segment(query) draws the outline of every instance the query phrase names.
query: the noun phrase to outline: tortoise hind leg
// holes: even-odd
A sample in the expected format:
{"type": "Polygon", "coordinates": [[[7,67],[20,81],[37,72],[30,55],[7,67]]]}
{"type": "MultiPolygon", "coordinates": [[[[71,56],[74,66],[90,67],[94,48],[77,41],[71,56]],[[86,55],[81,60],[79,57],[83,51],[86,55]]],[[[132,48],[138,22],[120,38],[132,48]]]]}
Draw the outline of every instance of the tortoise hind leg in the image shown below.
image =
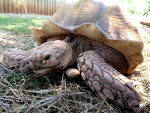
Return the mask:
{"type": "Polygon", "coordinates": [[[4,51],[3,56],[3,61],[5,65],[11,69],[18,70],[22,72],[26,72],[28,73],[32,72],[32,68],[31,70],[29,63],[29,58],[31,54],[31,51],[23,51],[15,49],[10,49],[12,50],[8,50],[4,51]]]}
{"type": "Polygon", "coordinates": [[[128,78],[124,76],[120,73],[114,68],[108,64],[106,62],[102,57],[95,52],[93,51],[87,51],[79,55],[78,62],[78,69],[80,70],[82,78],[83,78],[92,90],[98,94],[99,96],[103,96],[107,98],[108,99],[112,100],[117,103],[120,107],[130,110],[134,111],[134,112],[138,113],[140,112],[139,105],[139,96],[137,92],[133,89],[132,83],[128,78]]]}

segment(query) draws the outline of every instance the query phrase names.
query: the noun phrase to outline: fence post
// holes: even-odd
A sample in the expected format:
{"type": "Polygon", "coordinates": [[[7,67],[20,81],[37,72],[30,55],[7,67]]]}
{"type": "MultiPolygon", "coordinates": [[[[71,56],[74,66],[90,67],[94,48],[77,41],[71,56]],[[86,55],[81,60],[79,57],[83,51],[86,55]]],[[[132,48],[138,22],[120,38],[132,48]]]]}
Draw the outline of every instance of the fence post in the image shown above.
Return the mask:
{"type": "Polygon", "coordinates": [[[30,13],[30,14],[32,13],[44,15],[52,15],[62,4],[63,2],[64,4],[65,0],[58,0],[60,1],[54,0],[0,0],[0,13],[18,13],[16,14],[22,13],[20,14],[25,13],[25,14],[30,13]]]}
{"type": "Polygon", "coordinates": [[[4,13],[4,4],[3,0],[0,0],[0,4],[1,8],[0,6],[0,12],[3,13],[4,13]]]}

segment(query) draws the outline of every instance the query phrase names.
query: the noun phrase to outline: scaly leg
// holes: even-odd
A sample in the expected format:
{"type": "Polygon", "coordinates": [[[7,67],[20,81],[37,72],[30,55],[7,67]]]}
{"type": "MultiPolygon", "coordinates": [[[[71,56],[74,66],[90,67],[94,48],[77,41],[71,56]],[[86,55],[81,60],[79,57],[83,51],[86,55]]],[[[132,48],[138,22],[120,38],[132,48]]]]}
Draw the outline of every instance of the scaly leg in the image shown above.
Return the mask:
{"type": "Polygon", "coordinates": [[[10,50],[4,51],[3,56],[3,61],[5,65],[11,69],[18,70],[22,72],[32,72],[32,68],[31,70],[29,63],[29,58],[31,54],[31,51],[23,51],[15,49],[10,50]]]}
{"type": "Polygon", "coordinates": [[[120,107],[130,110],[134,111],[135,113],[139,113],[140,111],[139,106],[140,98],[138,94],[133,88],[132,82],[126,77],[124,76],[120,73],[114,68],[107,63],[102,57],[95,52],[93,51],[87,51],[85,52],[80,54],[78,60],[78,69],[80,70],[82,78],[83,78],[92,90],[92,91],[97,93],[100,96],[106,97],[108,99],[112,100],[117,103],[120,107]]]}

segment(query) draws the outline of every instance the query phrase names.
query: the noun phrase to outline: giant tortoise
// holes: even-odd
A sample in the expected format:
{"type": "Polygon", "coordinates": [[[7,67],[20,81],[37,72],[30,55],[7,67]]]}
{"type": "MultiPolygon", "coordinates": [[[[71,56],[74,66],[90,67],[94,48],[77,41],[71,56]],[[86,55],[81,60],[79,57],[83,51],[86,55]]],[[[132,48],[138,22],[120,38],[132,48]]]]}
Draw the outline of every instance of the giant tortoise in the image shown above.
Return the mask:
{"type": "Polygon", "coordinates": [[[51,18],[44,23],[42,28],[32,28],[32,33],[35,40],[40,44],[39,47],[33,49],[28,51],[14,50],[8,50],[4,52],[4,62],[8,67],[22,71],[28,72],[30,71],[35,73],[41,75],[58,72],[65,69],[69,66],[77,63],[77,69],[79,70],[73,69],[67,70],[67,75],[72,78],[79,76],[80,72],[83,79],[93,91],[99,95],[111,100],[115,102],[121,107],[130,110],[134,112],[140,112],[139,106],[140,98],[138,94],[134,89],[131,81],[124,75],[127,74],[131,74],[135,69],[143,60],[142,50],[144,45],[140,33],[139,28],[132,22],[127,17],[123,12],[120,7],[116,5],[112,5],[108,6],[102,2],[97,2],[93,0],[80,0],[71,4],[66,4],[59,9],[51,18]]]}

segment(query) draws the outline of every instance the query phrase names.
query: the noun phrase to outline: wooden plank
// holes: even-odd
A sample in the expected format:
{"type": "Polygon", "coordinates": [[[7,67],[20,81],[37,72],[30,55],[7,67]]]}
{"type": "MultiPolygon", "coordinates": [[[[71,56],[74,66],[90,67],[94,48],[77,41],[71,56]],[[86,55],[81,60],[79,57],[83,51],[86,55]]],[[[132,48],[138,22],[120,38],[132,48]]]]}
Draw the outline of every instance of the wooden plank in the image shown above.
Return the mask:
{"type": "Polygon", "coordinates": [[[56,7],[56,2],[57,1],[53,0],[53,14],[54,14],[56,7]]]}
{"type": "Polygon", "coordinates": [[[58,10],[61,4],[61,1],[58,1],[58,5],[57,10],[58,10]]]}
{"type": "Polygon", "coordinates": [[[34,14],[36,14],[36,0],[34,0],[34,14]]]}
{"type": "Polygon", "coordinates": [[[45,15],[48,15],[48,0],[46,0],[45,3],[45,15]]]}
{"type": "Polygon", "coordinates": [[[24,5],[23,5],[25,1],[24,0],[20,0],[20,13],[23,14],[25,13],[24,9],[24,5]]]}
{"type": "Polygon", "coordinates": [[[29,4],[30,8],[30,15],[32,12],[32,0],[30,0],[29,4]]]}
{"type": "Polygon", "coordinates": [[[46,1],[48,0],[44,0],[44,15],[46,15],[47,6],[46,1]]]}
{"type": "Polygon", "coordinates": [[[51,7],[51,13],[53,16],[53,0],[52,0],[51,4],[52,2],[51,7]]]}
{"type": "Polygon", "coordinates": [[[32,0],[32,5],[31,3],[32,9],[32,13],[36,14],[35,13],[35,0],[32,0]]]}
{"type": "Polygon", "coordinates": [[[14,0],[12,2],[12,13],[16,13],[16,1],[14,0]]]}
{"type": "Polygon", "coordinates": [[[42,6],[42,2],[43,1],[39,0],[39,13],[41,16],[42,13],[42,9],[41,11],[42,6]]]}
{"type": "Polygon", "coordinates": [[[12,12],[10,10],[10,0],[7,0],[7,3],[8,13],[12,12]]]}
{"type": "Polygon", "coordinates": [[[56,12],[57,8],[57,0],[55,0],[55,7],[54,14],[56,12]]]}
{"type": "Polygon", "coordinates": [[[44,1],[46,0],[42,0],[42,15],[44,15],[45,6],[44,8],[45,4],[44,6],[45,2],[44,1]]]}
{"type": "Polygon", "coordinates": [[[53,1],[51,0],[51,4],[50,2],[51,6],[50,9],[51,7],[50,11],[52,16],[52,7],[53,1]]]}
{"type": "Polygon", "coordinates": [[[56,9],[56,0],[54,0],[54,6],[53,15],[55,13],[56,9]]]}
{"type": "Polygon", "coordinates": [[[21,1],[17,0],[16,1],[16,13],[19,14],[20,13],[20,9],[19,2],[21,1]]]}
{"type": "Polygon", "coordinates": [[[42,7],[42,2],[43,1],[39,0],[39,14],[42,14],[42,9],[41,11],[42,7]]]}
{"type": "Polygon", "coordinates": [[[31,0],[30,4],[31,8],[31,13],[33,13],[33,0],[31,0]]]}
{"type": "Polygon", "coordinates": [[[48,0],[48,15],[51,15],[51,10],[50,12],[51,8],[51,4],[50,0],[48,0]]]}
{"type": "Polygon", "coordinates": [[[47,15],[49,15],[49,0],[47,0],[47,15]]]}
{"type": "Polygon", "coordinates": [[[56,7],[56,0],[53,0],[53,14],[54,14],[56,7]]]}
{"type": "Polygon", "coordinates": [[[29,2],[31,1],[27,0],[26,0],[27,4],[27,8],[28,12],[29,15],[29,8],[30,10],[29,2]]]}
{"type": "Polygon", "coordinates": [[[50,15],[52,15],[52,0],[50,0],[50,15]]]}
{"type": "Polygon", "coordinates": [[[4,13],[7,13],[7,0],[4,0],[4,13]]]}
{"type": "Polygon", "coordinates": [[[30,0],[30,14],[32,13],[33,7],[33,3],[32,5],[33,1],[34,0],[30,0]]]}
{"type": "Polygon", "coordinates": [[[45,0],[43,0],[43,4],[42,8],[43,12],[43,15],[45,15],[45,0]]]}
{"type": "Polygon", "coordinates": [[[4,2],[3,1],[5,0],[0,0],[0,12],[3,13],[4,13],[4,2]]]}
{"type": "Polygon", "coordinates": [[[2,0],[3,4],[3,14],[5,12],[4,1],[5,0],[2,0]]]}
{"type": "Polygon", "coordinates": [[[31,0],[31,5],[30,3],[31,7],[31,13],[35,13],[33,12],[34,10],[34,6],[33,2],[35,1],[31,0]]]}
{"type": "Polygon", "coordinates": [[[20,15],[21,11],[21,0],[18,0],[18,9],[20,11],[18,11],[20,15]]]}
{"type": "Polygon", "coordinates": [[[54,0],[52,0],[52,14],[53,16],[54,4],[54,0]]]}
{"type": "Polygon", "coordinates": [[[48,0],[46,0],[46,12],[45,12],[47,16],[48,14],[48,0]]]}
{"type": "Polygon", "coordinates": [[[57,11],[58,7],[59,3],[58,5],[58,1],[56,1],[56,6],[55,13],[57,11]]]}
{"type": "Polygon", "coordinates": [[[42,14],[42,1],[40,0],[39,6],[40,14],[41,16],[42,14]]]}
{"type": "Polygon", "coordinates": [[[27,14],[28,12],[28,7],[27,0],[24,0],[23,6],[24,8],[25,13],[27,14]]]}
{"type": "Polygon", "coordinates": [[[11,0],[9,2],[9,13],[13,13],[13,1],[11,0]]]}
{"type": "Polygon", "coordinates": [[[28,15],[29,13],[29,8],[30,10],[29,5],[29,1],[31,0],[26,0],[27,9],[28,15]]]}
{"type": "Polygon", "coordinates": [[[4,2],[4,13],[6,13],[6,0],[2,1],[4,2]]]}
{"type": "Polygon", "coordinates": [[[21,7],[22,9],[21,4],[22,0],[19,0],[19,13],[21,13],[21,7]]]}
{"type": "Polygon", "coordinates": [[[4,11],[5,13],[9,13],[8,4],[8,0],[4,0],[4,11]]]}
{"type": "Polygon", "coordinates": [[[38,12],[37,1],[38,0],[35,0],[35,14],[39,13],[38,12]]]}
{"type": "Polygon", "coordinates": [[[16,7],[16,12],[18,15],[18,0],[14,0],[16,1],[16,4],[14,4],[16,7]]]}
{"type": "Polygon", "coordinates": [[[28,1],[28,10],[29,14],[31,14],[31,10],[32,6],[31,8],[31,2],[33,1],[29,0],[28,1]]]}
{"type": "Polygon", "coordinates": [[[53,14],[56,12],[57,6],[57,1],[55,0],[54,3],[55,5],[53,6],[55,6],[53,14]]]}
{"type": "Polygon", "coordinates": [[[35,0],[35,14],[37,14],[37,0],[35,0]]]}
{"type": "Polygon", "coordinates": [[[27,7],[26,0],[23,0],[22,3],[23,11],[26,15],[27,13],[27,7]]]}
{"type": "Polygon", "coordinates": [[[40,2],[41,1],[37,0],[37,14],[40,14],[40,2]]]}
{"type": "Polygon", "coordinates": [[[23,9],[22,2],[24,1],[20,0],[20,14],[23,14],[23,9]]]}

